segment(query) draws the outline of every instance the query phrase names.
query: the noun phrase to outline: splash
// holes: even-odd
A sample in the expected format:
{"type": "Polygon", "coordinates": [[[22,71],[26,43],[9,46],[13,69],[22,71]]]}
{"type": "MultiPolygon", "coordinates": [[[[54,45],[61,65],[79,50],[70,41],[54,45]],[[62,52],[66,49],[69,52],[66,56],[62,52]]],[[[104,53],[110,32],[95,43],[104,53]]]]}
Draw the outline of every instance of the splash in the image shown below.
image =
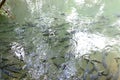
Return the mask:
{"type": "Polygon", "coordinates": [[[82,5],[86,2],[83,0],[75,0],[76,4],[78,5],[82,5]]]}
{"type": "Polygon", "coordinates": [[[36,13],[36,12],[39,13],[41,12],[41,9],[43,4],[42,0],[26,0],[28,7],[29,11],[30,9],[31,14],[36,13]]]}
{"type": "Polygon", "coordinates": [[[11,45],[11,50],[14,54],[17,58],[18,56],[18,59],[23,60],[25,60],[25,53],[24,49],[22,45],[16,42],[13,42],[9,45],[11,45]]]}
{"type": "Polygon", "coordinates": [[[112,50],[112,46],[117,46],[115,45],[119,46],[119,40],[120,38],[113,38],[107,37],[99,33],[95,34],[90,34],[92,33],[77,31],[79,32],[76,32],[73,36],[74,41],[75,41],[77,42],[75,43],[73,41],[72,42],[75,48],[74,50],[75,52],[75,56],[78,57],[79,57],[85,54],[90,54],[92,50],[93,51],[97,51],[102,52],[100,51],[106,50],[108,52],[112,50]]]}

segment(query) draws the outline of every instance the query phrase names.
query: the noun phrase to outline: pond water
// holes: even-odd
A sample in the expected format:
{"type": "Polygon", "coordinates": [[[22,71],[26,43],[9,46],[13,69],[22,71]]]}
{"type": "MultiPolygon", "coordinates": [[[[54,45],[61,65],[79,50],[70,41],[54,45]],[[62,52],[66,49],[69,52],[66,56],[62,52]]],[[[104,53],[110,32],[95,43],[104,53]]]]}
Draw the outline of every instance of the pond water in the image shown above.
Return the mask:
{"type": "Polygon", "coordinates": [[[4,17],[0,17],[0,65],[0,79],[3,80],[118,80],[120,79],[119,75],[120,69],[119,65],[120,63],[120,23],[120,13],[119,9],[120,1],[116,0],[86,0],[21,0],[17,1],[11,0],[7,2],[16,19],[9,20],[4,17]]]}

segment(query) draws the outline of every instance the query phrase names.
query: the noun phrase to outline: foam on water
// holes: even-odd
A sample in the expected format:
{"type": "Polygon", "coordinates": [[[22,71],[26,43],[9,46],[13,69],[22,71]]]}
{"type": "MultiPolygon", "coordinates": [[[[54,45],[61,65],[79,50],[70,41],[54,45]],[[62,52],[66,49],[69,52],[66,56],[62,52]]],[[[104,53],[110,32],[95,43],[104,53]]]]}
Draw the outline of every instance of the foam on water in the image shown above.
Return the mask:
{"type": "Polygon", "coordinates": [[[76,4],[79,5],[83,5],[85,2],[85,0],[75,0],[76,4]]]}
{"type": "Polygon", "coordinates": [[[112,47],[110,46],[116,46],[114,45],[120,46],[119,42],[120,43],[119,39],[120,41],[120,38],[115,38],[107,37],[99,33],[95,34],[90,33],[86,32],[77,31],[73,36],[73,40],[71,40],[71,44],[72,42],[74,46],[73,45],[74,49],[74,53],[75,57],[79,57],[85,54],[90,54],[92,50],[93,51],[97,51],[102,52],[103,50],[107,50],[107,52],[111,51],[112,47]],[[76,43],[73,42],[76,41],[76,43]]]}
{"type": "Polygon", "coordinates": [[[41,0],[26,0],[28,6],[28,10],[29,8],[32,15],[33,14],[36,12],[39,12],[40,14],[43,3],[43,1],[41,0]]]}

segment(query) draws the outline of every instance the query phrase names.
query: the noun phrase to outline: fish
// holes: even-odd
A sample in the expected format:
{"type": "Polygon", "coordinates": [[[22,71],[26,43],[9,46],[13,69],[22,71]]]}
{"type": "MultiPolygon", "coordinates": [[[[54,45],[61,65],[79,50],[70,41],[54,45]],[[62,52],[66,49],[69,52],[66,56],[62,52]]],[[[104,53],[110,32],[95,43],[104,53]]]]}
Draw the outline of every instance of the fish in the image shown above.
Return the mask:
{"type": "Polygon", "coordinates": [[[61,13],[62,16],[65,16],[65,13],[61,13]]]}
{"type": "Polygon", "coordinates": [[[108,69],[108,66],[106,60],[106,53],[102,53],[102,64],[105,69],[108,69]]]}
{"type": "Polygon", "coordinates": [[[117,58],[114,58],[117,63],[118,63],[118,60],[120,60],[120,57],[115,57],[117,58]]]}
{"type": "Polygon", "coordinates": [[[4,69],[2,68],[12,66],[17,64],[14,63],[10,64],[6,64],[1,66],[0,64],[0,69],[4,69]]]}
{"type": "Polygon", "coordinates": [[[80,69],[83,71],[85,71],[85,69],[80,66],[80,69]]]}
{"type": "Polygon", "coordinates": [[[49,36],[49,33],[43,33],[43,36],[49,36]]]}
{"type": "Polygon", "coordinates": [[[90,74],[90,80],[98,80],[99,77],[98,74],[90,74]]]}
{"type": "Polygon", "coordinates": [[[102,76],[103,71],[98,71],[98,72],[94,74],[90,74],[90,80],[99,80],[100,76],[102,76]]]}
{"type": "Polygon", "coordinates": [[[82,75],[83,80],[87,80],[87,76],[88,76],[91,70],[90,71],[89,64],[90,66],[89,62],[86,66],[85,70],[84,68],[84,72],[83,77],[82,75]]]}
{"type": "Polygon", "coordinates": [[[8,61],[10,59],[4,58],[2,56],[1,60],[4,61],[8,61]]]}
{"type": "Polygon", "coordinates": [[[2,72],[9,76],[13,78],[17,78],[18,77],[14,76],[14,74],[7,70],[3,69],[2,72]]]}
{"type": "Polygon", "coordinates": [[[57,68],[58,69],[62,67],[58,64],[56,63],[53,63],[57,68]]]}
{"type": "Polygon", "coordinates": [[[54,57],[50,58],[53,60],[57,58],[55,55],[54,57]]]}
{"type": "Polygon", "coordinates": [[[91,60],[92,62],[101,63],[101,61],[95,60],[91,60]]]}
{"type": "Polygon", "coordinates": [[[21,26],[23,26],[34,27],[36,27],[37,23],[35,24],[34,24],[31,22],[26,22],[26,23],[21,26]]]}
{"type": "Polygon", "coordinates": [[[61,43],[69,40],[70,38],[69,37],[65,37],[59,40],[60,43],[61,41],[61,43]]]}
{"type": "Polygon", "coordinates": [[[82,77],[83,80],[87,80],[87,75],[89,74],[85,72],[82,77]]]}
{"type": "Polygon", "coordinates": [[[65,69],[67,65],[65,64],[64,64],[61,66],[62,70],[66,70],[65,69]]]}
{"type": "Polygon", "coordinates": [[[6,68],[5,69],[15,73],[21,73],[19,72],[23,69],[22,68],[18,68],[14,66],[10,66],[6,68]]]}
{"type": "Polygon", "coordinates": [[[89,71],[89,74],[93,73],[94,71],[98,72],[98,66],[97,68],[96,64],[93,64],[93,68],[89,71]]]}
{"type": "Polygon", "coordinates": [[[57,26],[58,27],[62,27],[70,23],[63,23],[57,26]]]}
{"type": "Polygon", "coordinates": [[[106,80],[112,80],[113,74],[111,73],[106,76],[106,80]]]}
{"type": "Polygon", "coordinates": [[[20,80],[24,80],[23,77],[24,79],[27,75],[25,72],[24,75],[23,73],[19,79],[20,80]]]}

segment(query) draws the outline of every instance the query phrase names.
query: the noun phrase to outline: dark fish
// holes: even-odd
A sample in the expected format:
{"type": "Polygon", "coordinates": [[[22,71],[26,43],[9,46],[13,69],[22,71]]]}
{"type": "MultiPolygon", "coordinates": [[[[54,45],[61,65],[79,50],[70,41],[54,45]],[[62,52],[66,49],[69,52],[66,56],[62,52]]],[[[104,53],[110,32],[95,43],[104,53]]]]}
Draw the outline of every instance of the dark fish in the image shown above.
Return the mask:
{"type": "Polygon", "coordinates": [[[70,33],[68,32],[66,32],[65,35],[70,35],[70,33]]]}
{"type": "Polygon", "coordinates": [[[53,60],[57,58],[55,55],[54,57],[50,58],[53,60]]]}
{"type": "Polygon", "coordinates": [[[65,46],[64,47],[64,48],[68,48],[72,45],[67,45],[65,46]]]}
{"type": "Polygon", "coordinates": [[[47,62],[47,59],[42,59],[40,60],[44,63],[47,62]]]}
{"type": "Polygon", "coordinates": [[[120,61],[120,57],[117,57],[113,59],[115,59],[116,60],[117,64],[119,59],[120,61]]]}
{"type": "Polygon", "coordinates": [[[101,63],[101,61],[95,60],[91,60],[92,62],[101,63]]]}
{"type": "Polygon", "coordinates": [[[120,14],[117,14],[116,17],[120,18],[120,14]]]}
{"type": "Polygon", "coordinates": [[[64,23],[59,25],[56,27],[61,27],[66,25],[70,23],[64,23]]]}
{"type": "Polygon", "coordinates": [[[58,18],[54,17],[55,20],[58,20],[58,18]]]}
{"type": "Polygon", "coordinates": [[[22,68],[18,68],[14,66],[12,66],[5,68],[5,69],[15,73],[20,73],[20,70],[22,70],[22,68]]]}
{"type": "Polygon", "coordinates": [[[24,78],[28,75],[26,73],[22,74],[22,75],[19,79],[19,80],[23,80],[23,78],[24,78]]]}
{"type": "Polygon", "coordinates": [[[87,80],[87,77],[88,73],[84,72],[84,73],[82,77],[83,80],[87,80]]]}
{"type": "Polygon", "coordinates": [[[64,56],[60,56],[60,58],[66,58],[64,56]]]}
{"type": "Polygon", "coordinates": [[[61,13],[62,16],[65,16],[65,13],[61,13]]]}
{"type": "Polygon", "coordinates": [[[49,36],[49,33],[43,33],[43,36],[49,36]]]}
{"type": "Polygon", "coordinates": [[[89,74],[93,73],[94,71],[98,72],[98,66],[97,68],[96,64],[94,64],[92,69],[90,70],[89,74]]]}
{"type": "Polygon", "coordinates": [[[27,23],[23,24],[23,26],[34,27],[38,24],[34,24],[31,22],[25,22],[27,23]]]}
{"type": "Polygon", "coordinates": [[[112,80],[113,74],[111,73],[106,76],[106,80],[112,80]]]}
{"type": "Polygon", "coordinates": [[[109,68],[108,67],[106,60],[106,53],[102,53],[102,64],[105,69],[109,68]]]}
{"type": "Polygon", "coordinates": [[[61,43],[69,40],[70,38],[69,37],[65,37],[59,40],[60,43],[61,41],[61,43]]]}
{"type": "Polygon", "coordinates": [[[80,66],[80,69],[83,71],[85,71],[85,69],[80,66]]]}
{"type": "Polygon", "coordinates": [[[44,30],[46,31],[42,31],[44,37],[45,36],[49,36],[50,34],[48,30],[44,30]]]}
{"type": "Polygon", "coordinates": [[[1,57],[3,58],[0,60],[4,61],[8,61],[8,59],[6,58],[1,57]]]}
{"type": "Polygon", "coordinates": [[[1,69],[3,69],[3,68],[15,65],[17,65],[13,63],[11,64],[7,64],[0,66],[1,69]]]}
{"type": "Polygon", "coordinates": [[[73,40],[76,44],[77,46],[78,42],[76,40],[71,38],[71,40],[73,40]]]}
{"type": "Polygon", "coordinates": [[[16,78],[18,77],[14,76],[14,74],[7,70],[3,69],[2,72],[11,77],[16,78]]]}
{"type": "Polygon", "coordinates": [[[10,30],[4,30],[0,31],[0,33],[6,33],[14,31],[13,29],[8,29],[10,30]]]}
{"type": "Polygon", "coordinates": [[[99,79],[100,73],[99,72],[95,74],[90,74],[90,80],[98,80],[99,79]]]}
{"type": "Polygon", "coordinates": [[[56,63],[53,63],[57,68],[58,70],[61,66],[56,63]]]}
{"type": "Polygon", "coordinates": [[[102,71],[99,73],[103,76],[108,76],[109,74],[108,70],[106,73],[106,71],[102,71]]]}
{"type": "Polygon", "coordinates": [[[65,69],[67,65],[65,64],[61,66],[62,70],[64,70],[65,69]]]}
{"type": "Polygon", "coordinates": [[[88,76],[91,70],[90,71],[89,64],[90,66],[89,62],[86,66],[85,70],[84,68],[84,73],[82,78],[84,79],[82,80],[87,80],[87,76],[88,76]]]}
{"type": "Polygon", "coordinates": [[[83,59],[88,63],[90,62],[90,60],[86,58],[83,59]]]}

